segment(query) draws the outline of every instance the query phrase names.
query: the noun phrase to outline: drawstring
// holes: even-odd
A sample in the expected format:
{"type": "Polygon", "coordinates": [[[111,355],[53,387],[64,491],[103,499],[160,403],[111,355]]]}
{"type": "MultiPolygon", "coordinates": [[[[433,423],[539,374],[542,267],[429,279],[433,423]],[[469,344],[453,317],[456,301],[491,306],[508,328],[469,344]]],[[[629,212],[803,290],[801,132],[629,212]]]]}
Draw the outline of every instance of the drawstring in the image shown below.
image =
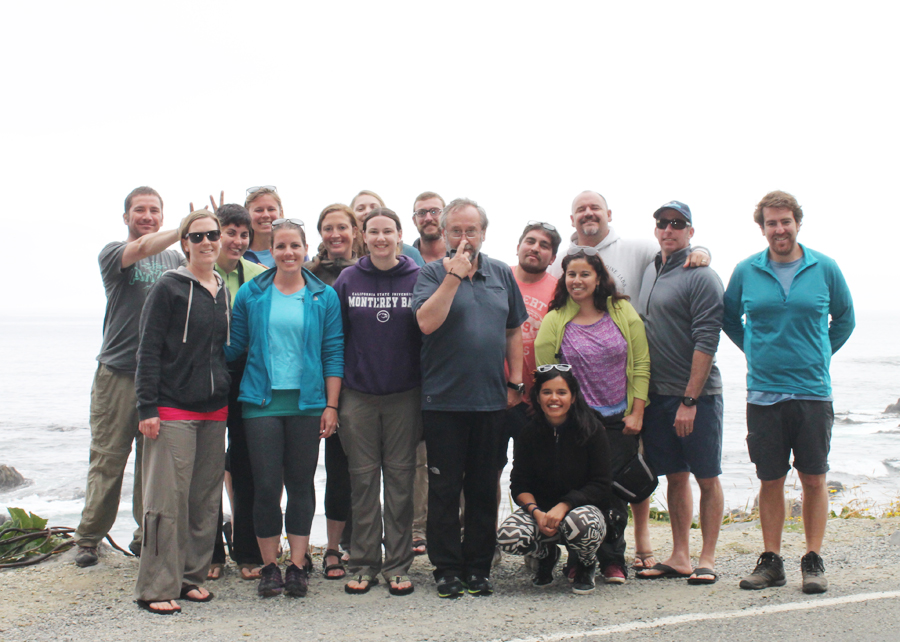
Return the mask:
{"type": "Polygon", "coordinates": [[[189,318],[192,304],[193,291],[194,287],[193,285],[193,281],[190,281],[190,288],[188,304],[183,337],[183,343],[187,342],[189,318]]]}

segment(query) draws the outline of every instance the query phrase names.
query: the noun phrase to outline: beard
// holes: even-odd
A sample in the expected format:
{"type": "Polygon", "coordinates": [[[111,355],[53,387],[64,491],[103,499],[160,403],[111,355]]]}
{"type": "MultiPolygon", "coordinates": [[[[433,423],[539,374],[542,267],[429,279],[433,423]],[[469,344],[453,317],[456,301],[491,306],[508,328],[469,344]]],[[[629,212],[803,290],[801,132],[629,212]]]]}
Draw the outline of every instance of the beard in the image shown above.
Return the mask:
{"type": "Polygon", "coordinates": [[[439,229],[433,232],[425,232],[420,229],[420,239],[427,241],[434,241],[439,240],[442,236],[439,229]]]}
{"type": "Polygon", "coordinates": [[[518,266],[522,271],[531,274],[540,274],[546,272],[548,266],[541,267],[521,262],[520,262],[518,266]]]}

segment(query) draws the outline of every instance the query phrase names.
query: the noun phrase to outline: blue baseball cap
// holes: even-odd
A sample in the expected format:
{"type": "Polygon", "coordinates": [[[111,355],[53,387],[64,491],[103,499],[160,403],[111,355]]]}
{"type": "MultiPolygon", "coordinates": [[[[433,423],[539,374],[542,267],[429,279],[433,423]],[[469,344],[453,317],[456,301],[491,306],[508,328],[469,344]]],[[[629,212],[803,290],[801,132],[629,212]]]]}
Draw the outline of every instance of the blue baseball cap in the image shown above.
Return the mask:
{"type": "Polygon", "coordinates": [[[682,202],[674,200],[665,204],[656,210],[653,215],[655,219],[659,219],[660,215],[664,210],[669,209],[675,210],[679,213],[686,219],[688,223],[692,225],[692,216],[691,211],[688,205],[682,202]]]}

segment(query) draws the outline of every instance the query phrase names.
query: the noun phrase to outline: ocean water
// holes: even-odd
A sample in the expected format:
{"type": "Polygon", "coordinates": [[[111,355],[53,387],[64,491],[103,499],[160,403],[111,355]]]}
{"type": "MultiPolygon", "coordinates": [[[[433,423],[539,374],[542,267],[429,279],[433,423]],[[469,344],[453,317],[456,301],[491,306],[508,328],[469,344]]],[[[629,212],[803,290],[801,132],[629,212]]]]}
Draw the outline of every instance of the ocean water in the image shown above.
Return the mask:
{"type": "MultiPolygon", "coordinates": [[[[101,339],[102,316],[80,317],[16,317],[0,315],[0,353],[2,360],[0,383],[5,394],[0,405],[0,464],[12,465],[31,482],[25,487],[0,493],[0,511],[9,506],[21,507],[49,519],[52,525],[76,527],[82,509],[90,443],[89,412],[90,389],[101,339]]],[[[884,407],[900,399],[900,336],[896,331],[898,313],[858,313],[856,332],[832,361],[836,421],[833,433],[829,478],[843,483],[849,490],[832,499],[838,509],[847,502],[857,506],[867,502],[883,506],[900,498],[900,414],[883,414],[884,407]]],[[[745,365],[743,354],[723,335],[717,359],[725,384],[725,432],[722,479],[727,509],[750,507],[757,492],[757,481],[745,447],[745,365]]],[[[128,544],[134,525],[131,515],[132,463],[128,463],[119,516],[111,534],[120,545],[128,544]]],[[[315,545],[325,544],[325,523],[322,504],[325,476],[322,453],[316,474],[317,513],[311,538],[315,545]]],[[[656,494],[656,504],[665,508],[665,482],[656,494]]],[[[788,479],[788,485],[799,484],[793,472],[788,479]]],[[[502,503],[501,513],[509,512],[509,500],[502,503]]],[[[503,475],[504,490],[508,482],[509,465],[503,475]]]]}

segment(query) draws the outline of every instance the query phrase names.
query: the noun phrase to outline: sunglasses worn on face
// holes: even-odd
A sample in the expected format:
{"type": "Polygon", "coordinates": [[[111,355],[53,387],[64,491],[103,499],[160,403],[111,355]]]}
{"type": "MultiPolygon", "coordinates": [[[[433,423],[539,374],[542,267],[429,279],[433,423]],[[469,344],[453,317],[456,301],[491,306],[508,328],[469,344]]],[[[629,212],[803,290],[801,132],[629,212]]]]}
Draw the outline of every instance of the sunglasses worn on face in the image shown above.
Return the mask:
{"type": "Polygon", "coordinates": [[[202,242],[205,236],[210,242],[215,242],[219,240],[221,236],[220,230],[212,230],[205,232],[195,232],[186,234],[185,238],[188,238],[192,244],[198,244],[202,242]]]}
{"type": "Polygon", "coordinates": [[[430,215],[430,216],[435,217],[439,216],[442,212],[442,209],[438,208],[431,208],[429,209],[421,209],[414,211],[414,215],[419,219],[423,219],[430,215]]]}
{"type": "Polygon", "coordinates": [[[686,220],[682,219],[667,219],[661,218],[656,220],[656,227],[661,230],[667,229],[665,228],[670,225],[675,230],[682,230],[687,228],[689,224],[686,220]]]}
{"type": "Polygon", "coordinates": [[[277,188],[273,185],[264,185],[262,186],[254,186],[246,189],[246,194],[248,196],[258,191],[263,190],[268,190],[277,193],[277,188]]]}
{"type": "Polygon", "coordinates": [[[527,222],[527,226],[530,227],[535,226],[539,226],[549,231],[553,232],[558,231],[556,227],[548,223],[535,220],[531,220],[527,222]]]}
{"type": "Polygon", "coordinates": [[[294,218],[280,218],[272,221],[271,224],[273,228],[277,227],[286,223],[290,223],[306,228],[302,220],[294,218]]]}
{"type": "Polygon", "coordinates": [[[537,372],[542,373],[546,373],[551,371],[556,370],[560,372],[570,372],[573,367],[569,364],[558,363],[560,364],[550,364],[544,365],[537,367],[537,372]]]}

